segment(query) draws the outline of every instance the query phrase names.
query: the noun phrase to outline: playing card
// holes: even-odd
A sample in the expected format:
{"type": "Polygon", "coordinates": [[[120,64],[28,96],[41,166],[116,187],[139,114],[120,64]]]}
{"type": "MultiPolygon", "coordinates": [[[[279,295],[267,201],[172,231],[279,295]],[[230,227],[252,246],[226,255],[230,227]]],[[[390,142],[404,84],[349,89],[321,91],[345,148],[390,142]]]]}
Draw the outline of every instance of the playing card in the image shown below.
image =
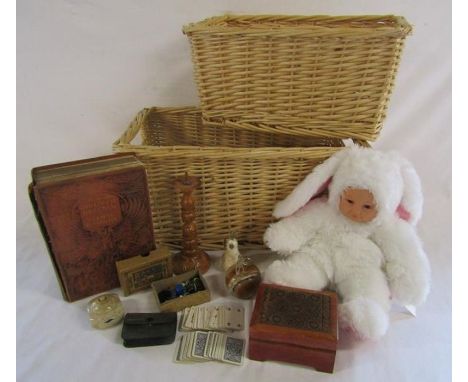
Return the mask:
{"type": "Polygon", "coordinates": [[[181,359],[181,362],[187,362],[188,360],[187,349],[188,351],[189,334],[187,334],[182,337],[182,343],[181,345],[182,347],[180,359],[181,359]]]}
{"type": "Polygon", "coordinates": [[[180,322],[180,330],[188,330],[187,325],[188,314],[190,310],[189,308],[185,308],[183,312],[182,311],[182,316],[180,322]]]}
{"type": "Polygon", "coordinates": [[[207,345],[207,343],[208,333],[200,331],[196,331],[194,337],[194,341],[193,339],[192,345],[191,356],[197,360],[201,361],[205,361],[209,360],[204,356],[205,349],[207,345]]]}
{"type": "Polygon", "coordinates": [[[225,335],[220,333],[219,336],[216,346],[215,355],[214,359],[221,361],[223,355],[226,338],[226,336],[225,335]]]}
{"type": "Polygon", "coordinates": [[[205,324],[205,314],[206,308],[204,307],[200,307],[199,310],[199,314],[200,316],[198,320],[198,327],[197,329],[203,330],[203,328],[205,324]]]}
{"type": "Polygon", "coordinates": [[[205,350],[205,355],[209,358],[211,359],[212,354],[212,350],[214,341],[215,332],[209,332],[209,336],[207,342],[207,346],[205,350]]]}
{"type": "Polygon", "coordinates": [[[232,364],[238,365],[242,364],[244,348],[244,340],[237,338],[235,338],[228,335],[223,343],[224,347],[222,356],[221,361],[232,364]]]}
{"type": "Polygon", "coordinates": [[[194,360],[192,356],[192,350],[196,332],[191,332],[187,334],[188,336],[186,348],[186,356],[188,361],[192,361],[194,360]]]}
{"type": "Polygon", "coordinates": [[[173,361],[177,363],[181,363],[181,353],[182,345],[181,347],[183,337],[181,337],[177,343],[176,348],[174,355],[173,361]]]}
{"type": "Polygon", "coordinates": [[[242,330],[244,327],[244,307],[235,307],[227,306],[224,310],[223,321],[223,325],[225,329],[232,330],[242,330]]]}
{"type": "Polygon", "coordinates": [[[180,363],[187,363],[187,361],[185,353],[187,338],[185,335],[181,337],[179,341],[179,345],[176,350],[176,354],[174,358],[174,361],[180,363]]]}
{"type": "Polygon", "coordinates": [[[224,324],[225,306],[221,306],[218,312],[217,327],[220,330],[225,330],[224,325],[224,324]]]}
{"type": "Polygon", "coordinates": [[[218,321],[219,307],[215,307],[212,312],[211,315],[209,323],[209,329],[217,329],[218,327],[218,321]]]}
{"type": "Polygon", "coordinates": [[[212,333],[211,331],[207,333],[207,338],[206,345],[204,351],[204,357],[206,358],[210,358],[210,353],[211,345],[213,338],[213,331],[212,333]]]}
{"type": "Polygon", "coordinates": [[[194,307],[190,307],[188,314],[188,319],[187,317],[186,325],[188,329],[192,329],[193,327],[194,318],[195,312],[193,308],[194,307]]]}
{"type": "Polygon", "coordinates": [[[198,329],[201,327],[202,320],[203,320],[200,307],[195,307],[195,313],[193,329],[197,330],[198,329]]]}
{"type": "Polygon", "coordinates": [[[183,312],[182,310],[181,316],[179,321],[178,319],[179,328],[179,331],[183,331],[187,330],[186,323],[188,316],[188,308],[185,308],[183,312]]]}
{"type": "Polygon", "coordinates": [[[244,340],[226,335],[222,333],[212,331],[208,332],[201,331],[190,332],[180,337],[177,343],[173,359],[175,363],[205,362],[210,360],[216,360],[236,365],[241,365],[243,360],[244,346],[244,340]]]}
{"type": "Polygon", "coordinates": [[[204,324],[203,329],[206,330],[210,330],[209,325],[211,318],[212,315],[215,310],[215,308],[213,307],[208,307],[206,308],[205,309],[205,313],[204,324]]]}
{"type": "Polygon", "coordinates": [[[204,309],[203,316],[203,330],[207,330],[208,322],[210,318],[210,309],[212,309],[208,307],[204,309]]]}
{"type": "Polygon", "coordinates": [[[212,359],[216,359],[216,355],[217,345],[219,341],[220,337],[221,334],[217,332],[214,332],[212,344],[211,343],[210,358],[212,359]]]}

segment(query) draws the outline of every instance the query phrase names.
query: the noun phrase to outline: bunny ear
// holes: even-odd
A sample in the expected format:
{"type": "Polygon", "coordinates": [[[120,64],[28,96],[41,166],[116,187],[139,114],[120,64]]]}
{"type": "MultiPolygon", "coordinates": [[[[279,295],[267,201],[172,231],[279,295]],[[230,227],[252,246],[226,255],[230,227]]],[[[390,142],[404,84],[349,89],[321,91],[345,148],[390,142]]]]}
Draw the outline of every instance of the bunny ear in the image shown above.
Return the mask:
{"type": "Polygon", "coordinates": [[[400,168],[403,181],[403,195],[400,204],[397,209],[398,215],[405,220],[414,225],[418,222],[422,214],[423,198],[420,180],[413,166],[406,159],[400,158],[400,168]]]}
{"type": "Polygon", "coordinates": [[[322,163],[314,168],[312,172],[300,183],[296,187],[285,199],[277,204],[273,212],[273,216],[276,218],[283,218],[291,215],[308,203],[312,198],[322,192],[326,189],[342,160],[348,153],[350,149],[346,148],[338,152],[322,163]]]}

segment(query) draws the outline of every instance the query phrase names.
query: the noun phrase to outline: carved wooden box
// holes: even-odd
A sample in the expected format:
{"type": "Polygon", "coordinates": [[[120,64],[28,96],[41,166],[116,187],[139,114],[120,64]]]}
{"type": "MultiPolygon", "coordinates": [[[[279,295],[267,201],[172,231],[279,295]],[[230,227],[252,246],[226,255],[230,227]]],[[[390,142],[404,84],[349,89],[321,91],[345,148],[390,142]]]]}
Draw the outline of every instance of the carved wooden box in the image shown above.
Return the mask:
{"type": "Polygon", "coordinates": [[[333,373],[337,343],[337,298],[334,292],[321,292],[269,284],[261,284],[258,291],[249,329],[249,335],[248,358],[261,361],[270,360],[304,365],[312,367],[319,371],[333,373]]]}
{"type": "Polygon", "coordinates": [[[146,256],[137,256],[116,262],[117,271],[121,287],[125,296],[144,289],[150,288],[152,282],[172,276],[173,272],[172,267],[171,253],[168,247],[162,245],[156,250],[152,251],[146,256]]]}

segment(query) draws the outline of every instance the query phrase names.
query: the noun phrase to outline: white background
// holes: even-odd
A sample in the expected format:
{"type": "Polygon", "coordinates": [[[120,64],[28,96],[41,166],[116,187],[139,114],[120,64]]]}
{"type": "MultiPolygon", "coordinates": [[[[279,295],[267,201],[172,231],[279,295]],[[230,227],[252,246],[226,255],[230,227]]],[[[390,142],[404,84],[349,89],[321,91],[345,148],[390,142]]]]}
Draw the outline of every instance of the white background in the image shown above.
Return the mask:
{"type": "MultiPolygon", "coordinates": [[[[77,0],[40,2],[29,0],[17,2],[17,316],[17,380],[53,381],[144,380],[264,380],[275,381],[311,379],[318,380],[447,381],[451,374],[451,7],[448,1],[251,1],[91,1],[77,0]],[[32,213],[26,191],[31,167],[111,153],[111,144],[124,130],[135,114],[144,106],[170,106],[199,104],[193,78],[188,41],[180,31],[184,24],[227,12],[250,14],[272,13],[291,14],[397,14],[405,16],[414,27],[413,35],[408,38],[383,132],[375,147],[381,149],[396,149],[413,162],[421,177],[425,196],[425,213],[418,227],[433,269],[433,287],[427,303],[419,309],[416,319],[394,312],[388,336],[378,342],[357,343],[344,338],[339,345],[334,375],[321,374],[307,368],[270,362],[262,363],[247,360],[241,368],[211,362],[201,365],[179,365],[171,362],[174,345],[126,350],[119,339],[120,327],[98,332],[89,328],[85,308],[86,300],[71,304],[63,301],[44,245],[32,213]]],[[[123,300],[128,311],[153,311],[155,307],[150,292],[144,292],[123,300]]],[[[223,302],[225,298],[217,271],[213,268],[207,277],[213,288],[214,303],[223,302]]]]}

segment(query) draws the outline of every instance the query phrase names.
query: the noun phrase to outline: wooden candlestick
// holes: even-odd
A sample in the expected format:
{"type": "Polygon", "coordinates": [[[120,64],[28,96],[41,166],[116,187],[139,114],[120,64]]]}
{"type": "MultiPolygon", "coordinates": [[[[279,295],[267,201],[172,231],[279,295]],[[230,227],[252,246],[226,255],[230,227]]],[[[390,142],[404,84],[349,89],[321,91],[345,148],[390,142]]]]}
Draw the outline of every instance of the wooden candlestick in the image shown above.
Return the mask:
{"type": "Polygon", "coordinates": [[[174,257],[173,262],[173,269],[175,274],[180,274],[194,269],[198,269],[200,273],[204,273],[210,268],[210,258],[203,250],[199,248],[195,218],[195,204],[193,196],[193,191],[200,186],[200,179],[197,177],[189,176],[186,172],[184,177],[176,178],[174,184],[176,192],[182,192],[181,205],[181,216],[183,224],[183,236],[182,251],[180,255],[174,257]]]}

